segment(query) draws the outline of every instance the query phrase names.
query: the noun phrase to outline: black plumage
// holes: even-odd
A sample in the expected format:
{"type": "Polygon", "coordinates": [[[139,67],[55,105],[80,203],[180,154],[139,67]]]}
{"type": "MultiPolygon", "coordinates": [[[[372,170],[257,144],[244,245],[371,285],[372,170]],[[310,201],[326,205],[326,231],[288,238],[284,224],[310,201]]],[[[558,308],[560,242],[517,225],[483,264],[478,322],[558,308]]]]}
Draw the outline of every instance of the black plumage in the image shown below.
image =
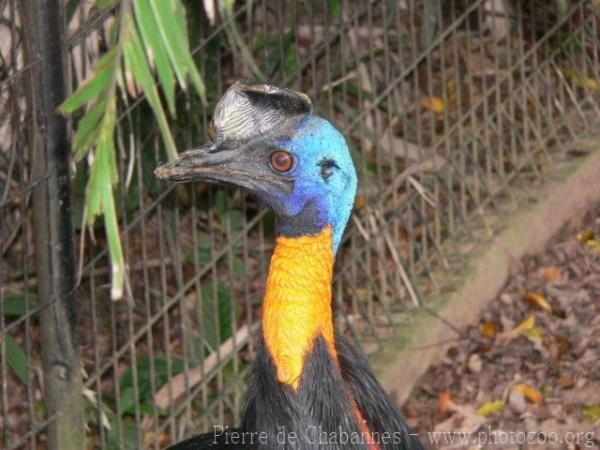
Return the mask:
{"type": "Polygon", "coordinates": [[[277,381],[275,368],[264,345],[260,339],[247,393],[245,411],[241,427],[218,435],[213,432],[197,436],[170,447],[169,450],[238,449],[289,450],[368,450],[368,440],[375,442],[381,450],[420,450],[424,448],[407,425],[401,413],[391,402],[374,376],[367,361],[343,336],[336,335],[339,371],[322,338],[317,338],[314,347],[307,358],[298,391],[294,392],[290,387],[277,381]],[[362,431],[354,413],[356,406],[361,411],[369,431],[362,431]],[[228,432],[230,436],[238,436],[238,444],[225,442],[228,432]],[[240,444],[239,435],[244,434],[246,442],[252,439],[252,443],[240,444]]]}

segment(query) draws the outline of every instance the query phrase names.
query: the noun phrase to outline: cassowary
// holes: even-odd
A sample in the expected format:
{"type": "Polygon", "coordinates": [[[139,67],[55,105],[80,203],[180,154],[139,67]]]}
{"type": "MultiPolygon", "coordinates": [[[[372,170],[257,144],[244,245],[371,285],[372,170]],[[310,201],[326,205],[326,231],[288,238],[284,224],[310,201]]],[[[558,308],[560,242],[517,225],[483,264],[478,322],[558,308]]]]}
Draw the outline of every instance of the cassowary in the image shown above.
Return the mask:
{"type": "Polygon", "coordinates": [[[313,114],[312,104],[306,95],[290,90],[267,85],[248,86],[238,82],[229,88],[216,107],[211,132],[211,142],[199,148],[183,152],[176,161],[161,166],[155,171],[158,177],[175,182],[206,182],[238,186],[256,196],[274,210],[278,225],[277,238],[266,284],[257,356],[250,378],[241,427],[234,430],[220,430],[193,438],[170,447],[177,450],[210,448],[303,449],[422,449],[421,445],[373,375],[364,357],[345,339],[334,331],[332,308],[332,278],[335,255],[353,206],[357,183],[356,173],[345,138],[330,122],[313,114]]]}

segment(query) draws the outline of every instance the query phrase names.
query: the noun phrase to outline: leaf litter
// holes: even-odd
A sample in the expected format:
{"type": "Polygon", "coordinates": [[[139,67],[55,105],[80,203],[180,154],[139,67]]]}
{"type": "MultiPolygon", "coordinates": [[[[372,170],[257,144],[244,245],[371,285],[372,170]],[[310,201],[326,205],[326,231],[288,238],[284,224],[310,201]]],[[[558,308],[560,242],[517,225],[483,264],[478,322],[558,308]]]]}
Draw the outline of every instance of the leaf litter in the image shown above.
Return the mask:
{"type": "Polygon", "coordinates": [[[520,262],[502,291],[482,312],[478,323],[462,331],[469,338],[454,342],[442,360],[430,368],[422,378],[404,409],[409,423],[419,434],[427,448],[532,449],[552,448],[559,449],[600,448],[600,254],[596,244],[600,231],[600,203],[585,217],[573,221],[549,244],[544,252],[520,262]],[[439,440],[435,445],[430,439],[431,432],[458,432],[467,431],[476,441],[485,435],[490,440],[494,432],[498,442],[472,441],[468,444],[439,440]],[[527,443],[499,441],[502,432],[520,433],[528,439],[527,443]]]}

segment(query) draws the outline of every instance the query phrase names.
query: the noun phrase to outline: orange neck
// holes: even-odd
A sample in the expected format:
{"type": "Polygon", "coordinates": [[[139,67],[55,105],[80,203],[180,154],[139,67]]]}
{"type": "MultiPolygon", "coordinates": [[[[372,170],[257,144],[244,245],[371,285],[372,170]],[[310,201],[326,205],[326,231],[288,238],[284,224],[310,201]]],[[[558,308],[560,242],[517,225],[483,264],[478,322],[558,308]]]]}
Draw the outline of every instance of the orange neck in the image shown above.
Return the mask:
{"type": "Polygon", "coordinates": [[[332,249],[332,227],[325,227],[318,235],[290,238],[281,236],[277,238],[274,252],[271,261],[264,302],[262,327],[265,343],[276,367],[278,381],[286,384],[297,390],[304,363],[304,357],[312,348],[315,339],[320,335],[324,338],[333,358],[337,359],[334,343],[333,320],[331,305],[332,295],[331,287],[334,257],[332,249]]]}
{"type": "MultiPolygon", "coordinates": [[[[304,366],[305,356],[310,352],[317,337],[322,335],[332,357],[337,365],[337,354],[334,342],[333,317],[331,305],[332,295],[332,278],[334,258],[332,247],[332,227],[327,227],[316,235],[294,238],[278,237],[271,262],[263,307],[262,331],[265,343],[276,367],[278,381],[297,391],[304,366]]],[[[369,429],[353,398],[351,398],[352,407],[361,432],[368,436],[369,429]]],[[[369,443],[368,450],[380,450],[376,444],[369,443]]]]}

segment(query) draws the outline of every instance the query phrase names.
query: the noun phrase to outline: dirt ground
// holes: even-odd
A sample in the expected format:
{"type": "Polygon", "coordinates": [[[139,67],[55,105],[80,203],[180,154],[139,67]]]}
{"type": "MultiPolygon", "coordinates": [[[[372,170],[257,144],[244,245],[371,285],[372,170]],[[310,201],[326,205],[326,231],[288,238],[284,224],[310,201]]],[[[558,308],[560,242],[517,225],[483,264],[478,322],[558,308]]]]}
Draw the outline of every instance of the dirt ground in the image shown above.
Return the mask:
{"type": "Polygon", "coordinates": [[[478,325],[457,331],[459,335],[440,362],[430,368],[420,381],[404,409],[407,418],[428,448],[533,449],[545,448],[568,449],[600,448],[600,204],[585,217],[572,220],[568,227],[553,240],[544,253],[515,262],[512,276],[500,294],[481,315],[478,325]]]}

